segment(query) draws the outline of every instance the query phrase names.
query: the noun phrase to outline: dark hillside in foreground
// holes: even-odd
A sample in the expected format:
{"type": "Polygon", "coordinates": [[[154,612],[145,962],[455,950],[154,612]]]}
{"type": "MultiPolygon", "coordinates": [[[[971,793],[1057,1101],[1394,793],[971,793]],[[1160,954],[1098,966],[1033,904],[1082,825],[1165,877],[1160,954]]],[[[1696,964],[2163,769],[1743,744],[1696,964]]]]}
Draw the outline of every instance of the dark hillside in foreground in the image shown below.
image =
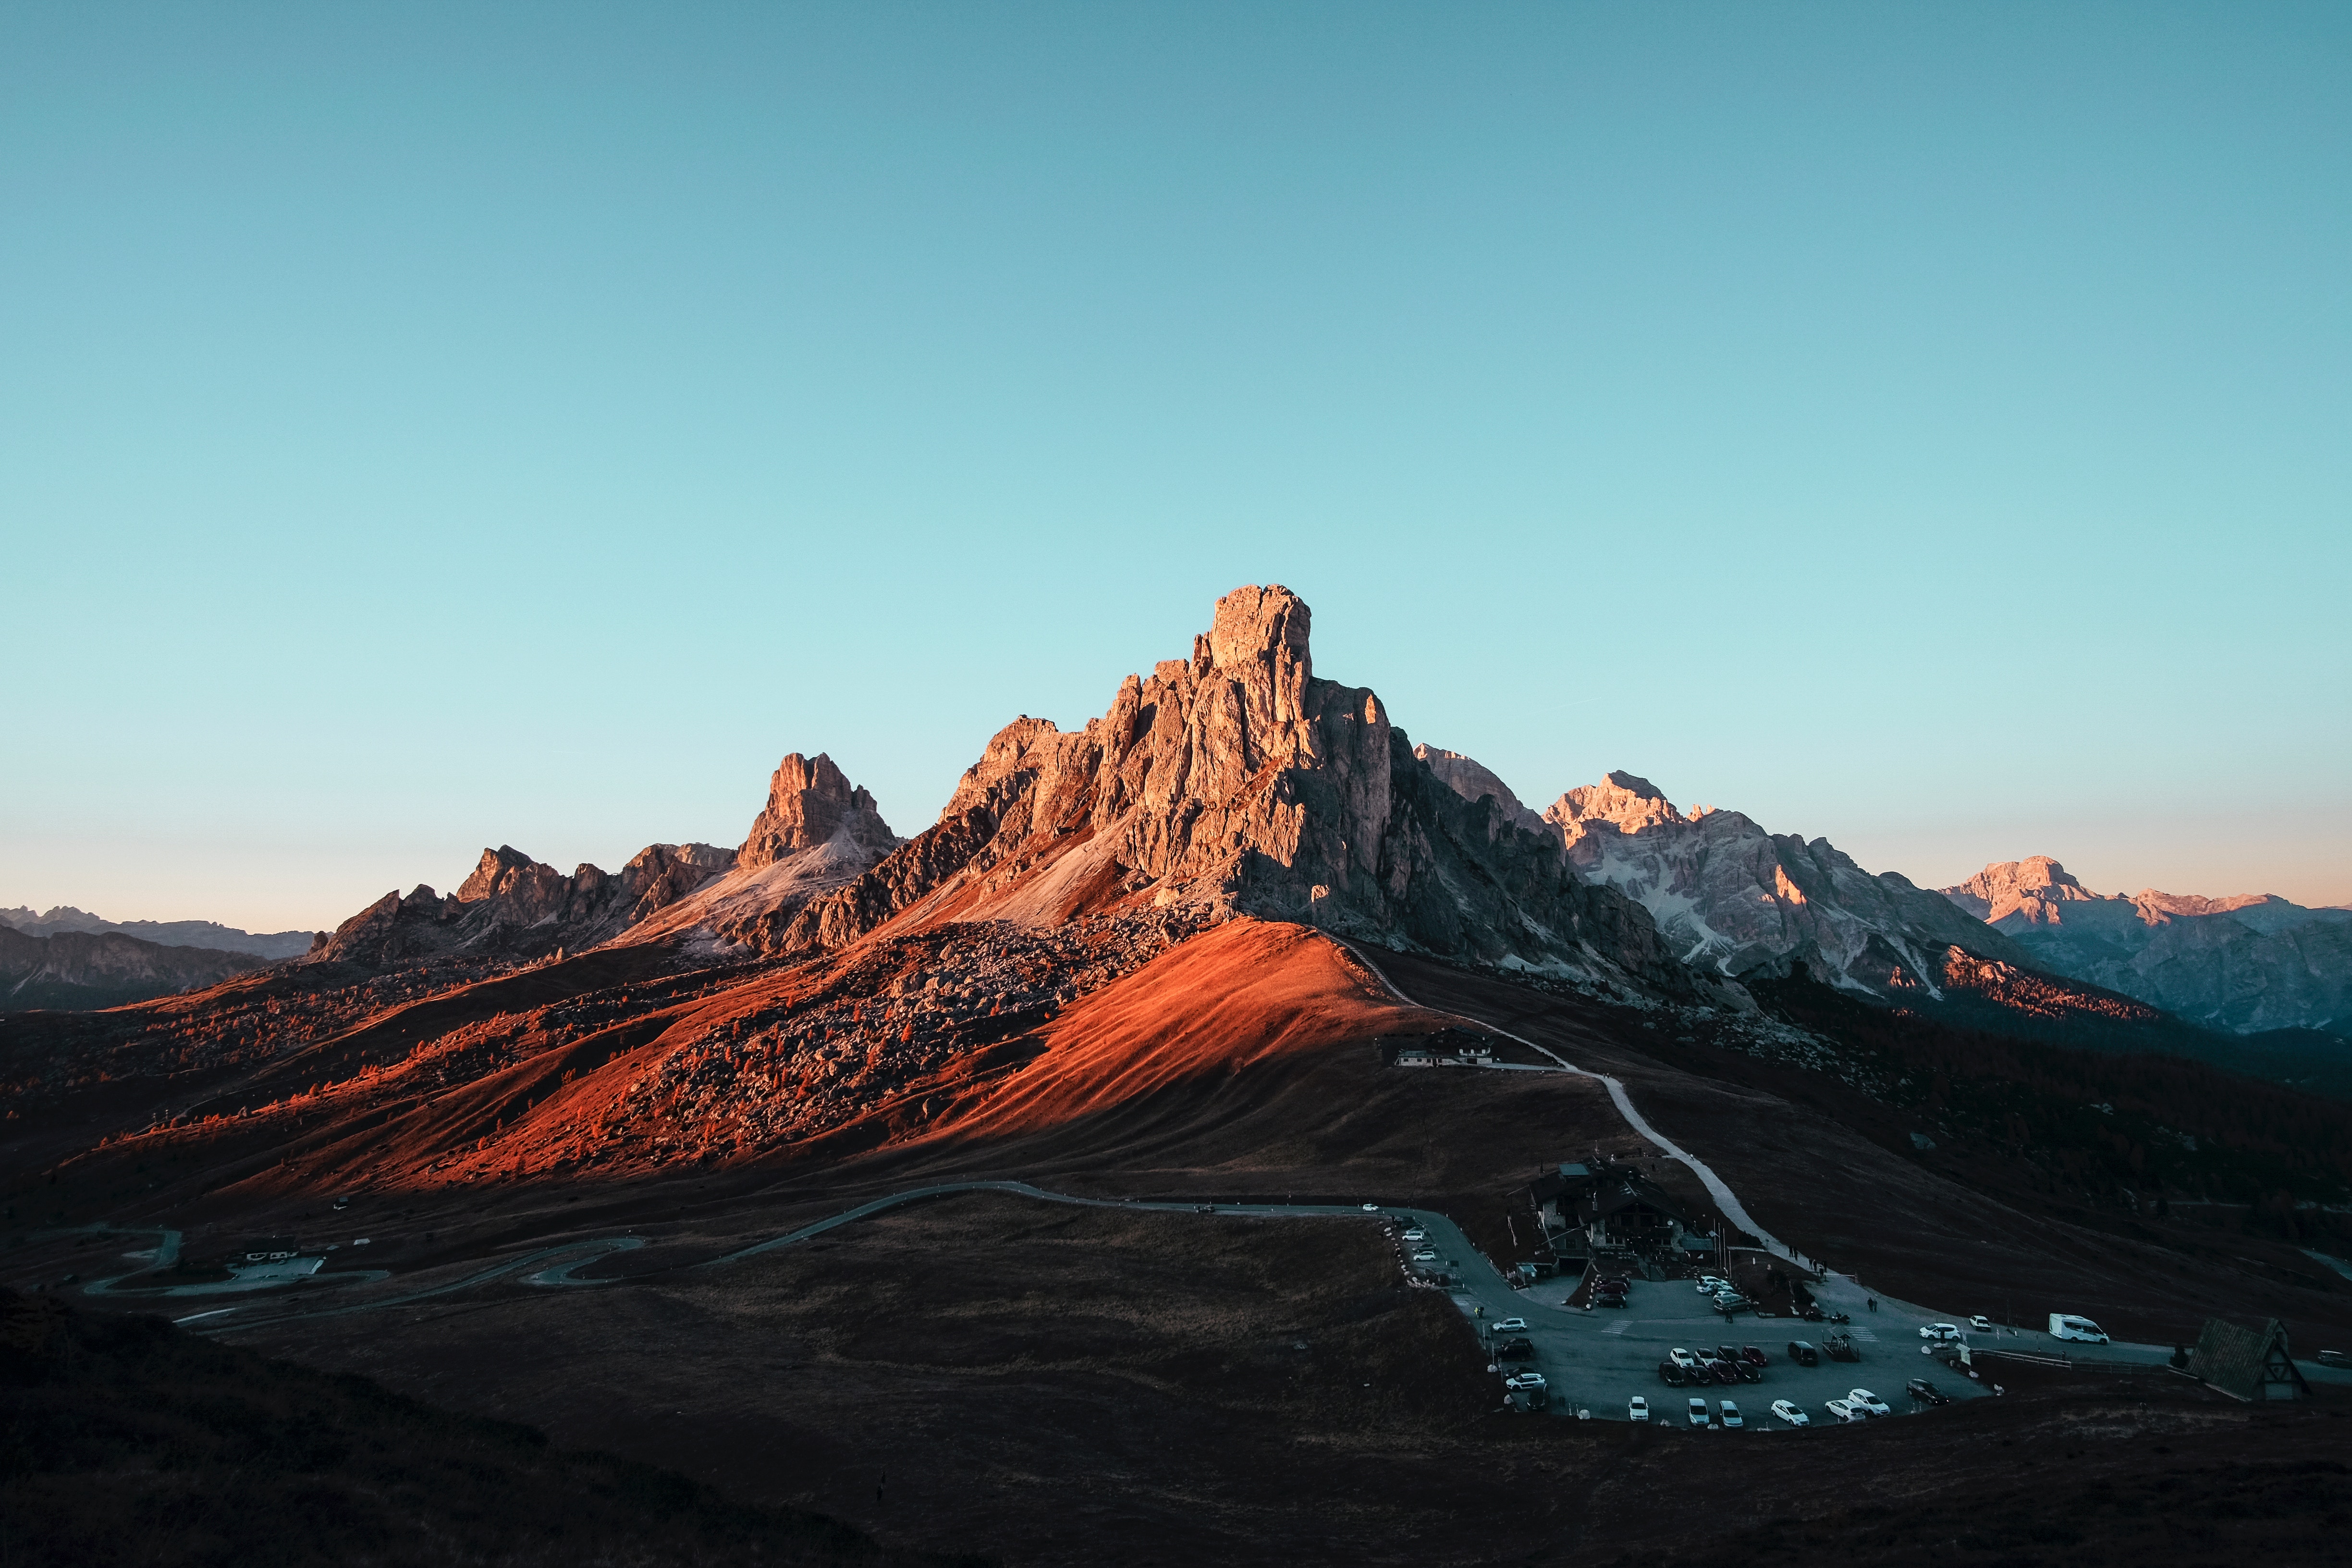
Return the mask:
{"type": "Polygon", "coordinates": [[[945,1564],[947,1558],[885,1550],[857,1530],[814,1514],[744,1507],[668,1471],[604,1455],[557,1452],[534,1427],[436,1411],[355,1374],[332,1375],[186,1335],[157,1319],[92,1316],[49,1300],[0,1292],[0,1559],[15,1568],[198,1565],[540,1563],[889,1565],[945,1564]]]}
{"type": "MultiPolygon", "coordinates": [[[[284,1321],[260,1331],[272,1350],[316,1364],[354,1367],[416,1396],[541,1425],[557,1439],[653,1458],[746,1503],[824,1510],[891,1542],[984,1551],[1013,1568],[1265,1563],[1431,1564],[1932,1562],[1978,1564],[2335,1562],[2352,1429],[2336,1400],[2292,1408],[2248,1407],[2169,1374],[2011,1384],[2009,1395],[1854,1428],[1741,1434],[1501,1414],[1465,1323],[1438,1293],[1402,1287],[1394,1258],[1370,1225],[1076,1209],[980,1193],[901,1208],[729,1271],[687,1271],[586,1293],[509,1288],[394,1313],[284,1321]]],[[[1664,1408],[1679,1393],[1650,1381],[1626,1386],[1664,1408]]],[[[1773,1381],[1741,1394],[1759,1419],[1773,1381]]],[[[1900,1370],[1874,1358],[1863,1382],[1900,1370]]]]}
{"type": "MultiPolygon", "coordinates": [[[[1756,984],[1758,997],[1784,1018],[1850,1047],[1850,1061],[1867,1061],[1887,1105],[1908,1112],[1941,1142],[1986,1144],[1999,1149],[2042,1186],[2152,1212],[2179,1201],[2251,1205],[2342,1200],[2352,1189],[2352,1107],[2168,1053],[2073,1048],[1869,1005],[1801,977],[1756,984]]],[[[2332,1228],[2307,1215],[2314,1240],[2332,1228]]],[[[2289,1240],[2305,1238],[2291,1225],[2278,1231],[2289,1240]]]]}

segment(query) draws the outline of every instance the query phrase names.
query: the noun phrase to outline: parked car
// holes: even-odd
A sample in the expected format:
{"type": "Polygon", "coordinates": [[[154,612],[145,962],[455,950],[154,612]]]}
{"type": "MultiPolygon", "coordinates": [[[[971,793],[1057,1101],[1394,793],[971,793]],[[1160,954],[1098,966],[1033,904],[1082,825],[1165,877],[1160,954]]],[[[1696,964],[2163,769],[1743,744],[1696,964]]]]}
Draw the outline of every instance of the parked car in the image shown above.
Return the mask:
{"type": "Polygon", "coordinates": [[[1805,1411],[1789,1400],[1774,1401],[1770,1407],[1771,1415],[1791,1426],[1800,1427],[1810,1426],[1810,1420],[1805,1411]]]}
{"type": "Polygon", "coordinates": [[[1542,1373],[1532,1370],[1524,1370],[1507,1376],[1504,1381],[1505,1386],[1507,1390],[1521,1391],[1541,1389],[1548,1386],[1546,1379],[1542,1373]]]}
{"type": "Polygon", "coordinates": [[[1675,1364],[1686,1370],[1696,1368],[1698,1364],[1698,1358],[1688,1349],[1678,1347],[1670,1350],[1669,1358],[1675,1364]]]}
{"type": "Polygon", "coordinates": [[[1867,1413],[1854,1406],[1848,1401],[1841,1399],[1831,1399],[1825,1403],[1824,1409],[1838,1420],[1850,1423],[1868,1420],[1867,1413]]]}
{"type": "Polygon", "coordinates": [[[1756,1303],[1743,1297],[1732,1296],[1717,1299],[1713,1309],[1728,1318],[1743,1310],[1754,1310],[1756,1303]]]}
{"type": "Polygon", "coordinates": [[[1698,1277],[1696,1288],[1699,1294],[1711,1295],[1718,1289],[1728,1287],[1729,1282],[1718,1277],[1711,1275],[1703,1275],[1698,1277]]]}
{"type": "Polygon", "coordinates": [[[1623,1309],[1628,1305],[1627,1296],[1620,1292],[1606,1292],[1596,1296],[1592,1304],[1606,1308],[1623,1309]]]}
{"type": "Polygon", "coordinates": [[[1948,1403],[1948,1397],[1942,1394],[1932,1383],[1921,1378],[1909,1379],[1906,1385],[1906,1393],[1914,1399],[1934,1405],[1941,1405],[1948,1403]]]}
{"type": "Polygon", "coordinates": [[[1711,1425],[1708,1405],[1705,1398],[1693,1396],[1687,1401],[1687,1422],[1691,1426],[1706,1427],[1711,1425]]]}
{"type": "Polygon", "coordinates": [[[1536,1353],[1530,1341],[1522,1335],[1501,1340],[1495,1347],[1494,1353],[1496,1362],[1535,1360],[1536,1353]]]}
{"type": "Polygon", "coordinates": [[[1727,1399],[1719,1402],[1719,1425],[1727,1429],[1741,1429],[1745,1426],[1737,1403],[1727,1399]]]}
{"type": "Polygon", "coordinates": [[[1662,1381],[1670,1386],[1685,1386],[1689,1381],[1692,1374],[1685,1369],[1670,1360],[1660,1362],[1658,1369],[1662,1381]]]}
{"type": "Polygon", "coordinates": [[[1401,1238],[1407,1243],[1420,1243],[1426,1239],[1426,1232],[1418,1226],[1405,1230],[1401,1238]]]}
{"type": "Polygon", "coordinates": [[[1622,1277],[1612,1276],[1596,1279],[1593,1289],[1597,1291],[1614,1291],[1622,1293],[1630,1289],[1629,1281],[1622,1277]]]}
{"type": "Polygon", "coordinates": [[[2052,1337],[2063,1341],[2108,1344],[2110,1337],[2095,1322],[2088,1319],[2070,1314],[2053,1312],[2048,1317],[2048,1331],[2052,1337]]]}
{"type": "Polygon", "coordinates": [[[1979,1314],[1970,1317],[1969,1321],[1971,1328],[1979,1331],[1987,1332],[1992,1331],[1994,1326],[1987,1316],[1979,1314]]]}
{"type": "Polygon", "coordinates": [[[1792,1340],[1788,1346],[1788,1357],[1802,1365],[1812,1366],[1820,1364],[1821,1356],[1819,1350],[1810,1342],[1801,1340],[1792,1340]]]}
{"type": "Polygon", "coordinates": [[[1497,1334],[1519,1332],[1527,1331],[1528,1324],[1522,1317],[1511,1317],[1496,1321],[1493,1325],[1492,1331],[1497,1334]]]}
{"type": "Polygon", "coordinates": [[[1738,1352],[1738,1358],[1742,1361],[1759,1368],[1765,1367],[1769,1362],[1769,1358],[1759,1347],[1749,1344],[1741,1346],[1738,1352]]]}
{"type": "Polygon", "coordinates": [[[1380,1205],[1374,1203],[1366,1203],[1361,1205],[1362,1212],[1374,1213],[1379,1212],[1380,1205]]]}
{"type": "Polygon", "coordinates": [[[1826,1315],[1816,1306],[1809,1303],[1801,1308],[1798,1314],[1803,1321],[1816,1322],[1824,1321],[1826,1315]]]}
{"type": "Polygon", "coordinates": [[[1651,1418],[1650,1412],[1645,1397],[1637,1395],[1630,1399],[1628,1405],[1628,1419],[1635,1423],[1641,1424],[1649,1422],[1651,1418]]]}
{"type": "Polygon", "coordinates": [[[1918,1331],[1922,1340],[1936,1341],[1958,1341],[1962,1333],[1957,1325],[1949,1323],[1935,1323],[1921,1327],[1918,1331]]]}
{"type": "Polygon", "coordinates": [[[1440,1255],[1433,1249],[1423,1248],[1412,1253],[1412,1260],[1416,1263],[1433,1263],[1438,1261],[1440,1255]]]}
{"type": "Polygon", "coordinates": [[[1868,1389],[1855,1388],[1848,1392],[1846,1398],[1851,1405],[1864,1411],[1868,1415],[1880,1417],[1891,1415],[1891,1408],[1868,1389]]]}
{"type": "Polygon", "coordinates": [[[1713,1361],[1706,1363],[1708,1374],[1716,1384],[1727,1385],[1740,1381],[1740,1370],[1733,1363],[1718,1361],[1713,1361]]]}

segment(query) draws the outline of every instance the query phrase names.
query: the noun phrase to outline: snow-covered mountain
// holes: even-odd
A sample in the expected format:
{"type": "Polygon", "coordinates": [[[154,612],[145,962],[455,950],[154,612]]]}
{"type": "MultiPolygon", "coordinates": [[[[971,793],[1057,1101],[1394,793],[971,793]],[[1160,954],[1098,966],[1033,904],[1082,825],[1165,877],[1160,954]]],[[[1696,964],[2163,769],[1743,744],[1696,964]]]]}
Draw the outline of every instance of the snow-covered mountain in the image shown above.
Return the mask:
{"type": "Polygon", "coordinates": [[[1782,973],[1801,959],[1819,976],[1882,991],[1918,985],[1935,993],[1949,946],[2000,962],[2021,963],[2025,956],[2013,944],[1895,872],[1869,873],[1824,838],[1773,834],[1740,812],[1702,806],[1684,814],[1645,778],[1613,771],[1596,784],[1567,791],[1542,814],[1560,835],[1572,865],[1585,878],[1614,887],[1645,907],[1689,963],[1712,965],[1725,973],[1782,973]]]}
{"type": "MultiPolygon", "coordinates": [[[[1870,874],[1825,839],[1772,834],[1742,813],[1705,807],[1680,811],[1650,781],[1614,771],[1595,784],[1566,792],[1538,819],[1559,836],[1577,876],[1612,888],[1645,909],[1683,961],[1728,975],[1782,974],[1801,961],[1819,977],[1885,994],[1938,994],[1953,946],[1993,962],[2023,964],[2026,955],[2007,939],[1896,873],[1870,874]]],[[[1434,772],[1465,798],[1492,796],[1507,818],[1527,811],[1493,773],[1459,753],[1420,748],[1434,772]]]]}
{"type": "Polygon", "coordinates": [[[2055,859],[2039,856],[1990,866],[1967,882],[1940,890],[1954,905],[2014,941],[2040,967],[2137,998],[2196,1022],[2246,1034],[2281,1028],[2316,1028],[2340,1033],[2352,1026],[2352,910],[2306,908],[2273,895],[2248,894],[2217,899],[2146,889],[2132,895],[2101,895],[2086,889],[2055,859]]]}

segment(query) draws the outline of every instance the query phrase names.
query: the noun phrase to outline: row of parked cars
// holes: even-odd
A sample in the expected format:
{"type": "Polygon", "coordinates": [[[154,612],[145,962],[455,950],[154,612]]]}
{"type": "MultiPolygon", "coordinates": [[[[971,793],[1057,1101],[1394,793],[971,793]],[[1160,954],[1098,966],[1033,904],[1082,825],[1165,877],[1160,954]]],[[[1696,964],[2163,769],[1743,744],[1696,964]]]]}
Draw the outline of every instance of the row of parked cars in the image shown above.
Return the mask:
{"type": "Polygon", "coordinates": [[[1699,1293],[1709,1298],[1716,1310],[1728,1318],[1739,1311],[1754,1311],[1758,1303],[1744,1296],[1730,1280],[1710,1275],[1699,1276],[1697,1286],[1699,1293]]]}
{"type": "MultiPolygon", "coordinates": [[[[1892,1415],[1891,1405],[1869,1390],[1857,1388],[1825,1403],[1824,1411],[1840,1422],[1859,1422],[1892,1415]]],[[[1685,1420],[1691,1427],[1744,1428],[1744,1421],[1737,1401],[1722,1399],[1712,1412],[1706,1398],[1694,1396],[1687,1400],[1685,1420]]],[[[1811,1426],[1810,1414],[1790,1400],[1775,1400],[1770,1406],[1771,1415],[1791,1428],[1811,1426]]],[[[1906,1384],[1906,1392],[1915,1402],[1940,1405],[1949,1401],[1927,1380],[1914,1378],[1906,1384]]],[[[1636,1424],[1647,1424],[1654,1419],[1645,1396],[1636,1395],[1628,1402],[1628,1418],[1636,1424]]]]}
{"type": "Polygon", "coordinates": [[[1736,1348],[1727,1345],[1695,1352],[1677,1346],[1658,1366],[1661,1380],[1671,1386],[1760,1381],[1769,1360],[1762,1351],[1752,1345],[1736,1348]]]}

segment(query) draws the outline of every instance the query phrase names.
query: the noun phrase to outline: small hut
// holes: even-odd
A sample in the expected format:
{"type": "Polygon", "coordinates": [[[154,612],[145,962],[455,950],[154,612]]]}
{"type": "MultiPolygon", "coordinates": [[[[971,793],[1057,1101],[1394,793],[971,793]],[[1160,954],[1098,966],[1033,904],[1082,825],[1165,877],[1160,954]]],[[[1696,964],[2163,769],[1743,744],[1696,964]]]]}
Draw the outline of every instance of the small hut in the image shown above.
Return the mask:
{"type": "Polygon", "coordinates": [[[2249,1329],[2215,1318],[2207,1320],[2189,1363],[2189,1373],[2214,1389],[2244,1401],[2301,1399],[2310,1397],[2310,1386],[2293,1361],[2286,1330],[2278,1320],[2268,1320],[2261,1330],[2249,1329]]]}

